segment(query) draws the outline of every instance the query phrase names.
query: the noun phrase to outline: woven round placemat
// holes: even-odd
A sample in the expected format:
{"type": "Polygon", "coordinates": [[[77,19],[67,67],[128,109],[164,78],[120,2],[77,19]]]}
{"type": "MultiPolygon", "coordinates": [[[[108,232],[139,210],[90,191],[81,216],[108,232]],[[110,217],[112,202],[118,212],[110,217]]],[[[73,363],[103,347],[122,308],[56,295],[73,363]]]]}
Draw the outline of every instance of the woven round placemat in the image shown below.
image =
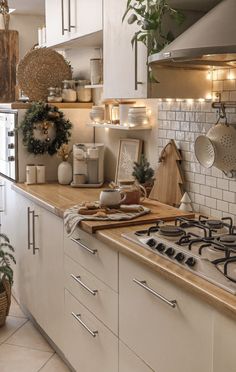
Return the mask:
{"type": "Polygon", "coordinates": [[[71,68],[62,55],[55,51],[50,49],[43,48],[39,48],[28,52],[25,56],[20,62],[18,66],[17,76],[19,87],[23,90],[24,94],[28,96],[31,101],[35,101],[46,100],[48,95],[48,88],[51,87],[61,86],[62,80],[70,80],[72,77],[72,73],[71,68]]]}

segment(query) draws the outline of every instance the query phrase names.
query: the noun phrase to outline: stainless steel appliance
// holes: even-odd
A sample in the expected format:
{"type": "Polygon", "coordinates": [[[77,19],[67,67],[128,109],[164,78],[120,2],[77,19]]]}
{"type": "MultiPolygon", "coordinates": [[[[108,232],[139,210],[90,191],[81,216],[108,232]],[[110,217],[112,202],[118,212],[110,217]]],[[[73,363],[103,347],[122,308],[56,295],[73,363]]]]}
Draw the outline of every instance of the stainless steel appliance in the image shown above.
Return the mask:
{"type": "Polygon", "coordinates": [[[103,185],[104,181],[104,145],[99,143],[82,143],[78,144],[73,144],[73,181],[71,184],[72,187],[99,187],[103,185]]]}
{"type": "Polygon", "coordinates": [[[182,218],[177,218],[173,224],[168,224],[158,220],[156,224],[148,229],[122,234],[123,237],[133,242],[178,265],[179,265],[201,277],[235,295],[236,295],[236,228],[233,224],[232,219],[227,217],[220,220],[212,220],[200,215],[198,220],[182,218]]]}
{"type": "Polygon", "coordinates": [[[18,161],[17,156],[17,135],[16,126],[17,128],[18,115],[17,111],[11,110],[12,111],[5,110],[1,110],[0,113],[0,173],[10,178],[10,179],[17,180],[18,176],[18,168],[17,163],[18,161]]]}

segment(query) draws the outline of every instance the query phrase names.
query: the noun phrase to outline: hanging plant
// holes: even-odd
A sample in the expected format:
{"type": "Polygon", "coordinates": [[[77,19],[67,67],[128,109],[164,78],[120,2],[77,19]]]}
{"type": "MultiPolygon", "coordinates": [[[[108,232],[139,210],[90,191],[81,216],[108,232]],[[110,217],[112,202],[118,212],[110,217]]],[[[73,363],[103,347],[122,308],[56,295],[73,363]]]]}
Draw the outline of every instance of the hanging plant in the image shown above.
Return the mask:
{"type": "Polygon", "coordinates": [[[63,112],[59,111],[57,107],[46,104],[42,102],[35,103],[28,109],[22,122],[20,128],[23,134],[23,144],[27,147],[27,151],[36,155],[48,153],[50,155],[55,154],[62,144],[68,143],[71,133],[72,123],[68,120],[65,119],[63,112]]]}
{"type": "Polygon", "coordinates": [[[163,26],[168,16],[171,17],[179,26],[184,21],[184,17],[183,13],[173,8],[169,5],[167,0],[128,0],[127,3],[126,10],[123,16],[122,21],[128,16],[127,24],[138,24],[139,29],[133,36],[131,41],[132,46],[136,40],[143,43],[147,47],[148,51],[148,55],[156,53],[160,51],[169,43],[174,40],[174,34],[170,31],[165,31],[163,26]]]}

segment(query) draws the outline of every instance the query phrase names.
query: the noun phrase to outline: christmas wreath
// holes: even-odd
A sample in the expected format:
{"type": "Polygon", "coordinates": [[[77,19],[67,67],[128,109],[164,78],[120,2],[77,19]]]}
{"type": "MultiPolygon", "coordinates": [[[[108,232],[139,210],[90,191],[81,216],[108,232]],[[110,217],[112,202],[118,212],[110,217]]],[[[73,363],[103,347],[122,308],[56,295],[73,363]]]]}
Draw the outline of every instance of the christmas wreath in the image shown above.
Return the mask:
{"type": "Polygon", "coordinates": [[[71,122],[65,119],[63,112],[59,111],[57,107],[46,104],[42,102],[32,103],[32,106],[28,109],[22,122],[20,128],[23,134],[23,144],[27,147],[27,151],[36,155],[41,154],[47,153],[51,155],[55,154],[62,144],[68,143],[71,134],[70,130],[72,126],[71,122]]]}

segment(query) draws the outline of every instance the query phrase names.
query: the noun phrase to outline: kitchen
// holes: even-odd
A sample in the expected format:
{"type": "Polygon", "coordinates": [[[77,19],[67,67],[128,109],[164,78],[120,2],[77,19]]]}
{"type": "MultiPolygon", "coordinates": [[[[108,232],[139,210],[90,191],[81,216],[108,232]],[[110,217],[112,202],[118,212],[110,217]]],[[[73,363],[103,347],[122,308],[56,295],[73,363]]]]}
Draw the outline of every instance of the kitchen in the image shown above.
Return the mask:
{"type": "Polygon", "coordinates": [[[158,46],[155,35],[160,24],[140,28],[139,20],[148,22],[144,1],[139,1],[137,15],[132,5],[138,2],[123,0],[38,0],[33,2],[10,0],[0,2],[1,43],[0,75],[0,210],[1,232],[0,251],[8,259],[0,263],[8,281],[1,275],[0,308],[0,372],[24,371],[133,372],[235,372],[236,289],[235,260],[236,191],[235,174],[236,158],[234,154],[236,111],[235,32],[234,17],[236,5],[234,0],[175,0],[149,1],[149,14],[164,4],[175,19],[165,19],[158,46]]]}

